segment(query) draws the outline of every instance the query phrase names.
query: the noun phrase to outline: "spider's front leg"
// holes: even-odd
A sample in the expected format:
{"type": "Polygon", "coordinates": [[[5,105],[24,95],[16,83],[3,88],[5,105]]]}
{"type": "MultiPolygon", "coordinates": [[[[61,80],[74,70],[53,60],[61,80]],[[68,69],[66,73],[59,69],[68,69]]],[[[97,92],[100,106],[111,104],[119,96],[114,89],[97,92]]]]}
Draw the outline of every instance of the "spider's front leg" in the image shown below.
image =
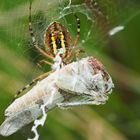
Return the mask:
{"type": "Polygon", "coordinates": [[[76,45],[80,36],[80,20],[76,14],[74,14],[75,18],[76,18],[77,26],[77,34],[72,45],[73,47],[73,49],[76,45]]]}
{"type": "Polygon", "coordinates": [[[71,62],[74,58],[74,57],[79,58],[80,54],[86,51],[82,50],[84,49],[79,49],[75,50],[76,46],[77,43],[80,36],[80,20],[76,14],[74,14],[75,18],[76,18],[77,26],[77,34],[75,38],[74,39],[73,43],[72,43],[70,48],[68,52],[68,54],[65,61],[67,64],[71,62]]]}
{"type": "Polygon", "coordinates": [[[66,64],[68,64],[72,62],[72,59],[73,61],[75,57],[77,61],[78,59],[79,61],[80,55],[81,53],[85,53],[86,52],[82,49],[73,50],[75,49],[73,47],[68,53],[68,54],[64,61],[65,61],[66,64]]]}
{"type": "Polygon", "coordinates": [[[33,47],[39,51],[42,55],[50,59],[54,59],[54,57],[48,54],[42,49],[39,47],[38,42],[36,39],[33,29],[32,24],[31,11],[31,2],[30,0],[29,13],[29,32],[32,40],[33,46],[33,47]]]}
{"type": "Polygon", "coordinates": [[[53,66],[53,63],[50,62],[43,59],[44,60],[41,60],[37,63],[37,67],[38,65],[41,69],[42,65],[46,65],[44,64],[48,65],[53,66]]]}
{"type": "Polygon", "coordinates": [[[80,58],[80,54],[85,53],[85,50],[83,49],[78,49],[75,51],[75,55],[76,59],[79,59],[80,58]]]}

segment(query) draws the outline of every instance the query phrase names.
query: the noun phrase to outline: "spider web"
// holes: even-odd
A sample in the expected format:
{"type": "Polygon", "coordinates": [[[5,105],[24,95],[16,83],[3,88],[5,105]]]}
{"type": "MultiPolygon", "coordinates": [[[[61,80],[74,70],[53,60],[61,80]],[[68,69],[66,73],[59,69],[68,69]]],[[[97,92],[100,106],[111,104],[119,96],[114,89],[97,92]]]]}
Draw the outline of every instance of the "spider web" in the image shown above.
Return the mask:
{"type": "MultiPolygon", "coordinates": [[[[104,43],[107,41],[107,37],[110,30],[117,26],[125,26],[135,18],[140,13],[139,6],[137,1],[128,1],[130,0],[121,1],[101,0],[100,1],[94,0],[76,1],[78,0],[60,0],[58,1],[54,0],[50,1],[42,0],[34,0],[32,3],[32,20],[34,28],[35,33],[37,34],[40,46],[43,48],[44,44],[44,40],[43,36],[48,25],[55,21],[62,23],[69,30],[71,37],[72,42],[76,34],[76,26],[77,28],[75,17],[74,19],[73,13],[77,14],[81,21],[81,35],[77,45],[77,47],[81,47],[85,49],[88,56],[88,50],[94,54],[99,54],[102,50],[102,48],[106,47],[104,43]],[[96,10],[98,14],[93,14],[96,10]]],[[[28,23],[28,12],[29,4],[27,1],[26,3],[17,7],[12,9],[12,11],[5,12],[1,19],[5,18],[1,21],[1,25],[6,27],[6,32],[11,44],[15,44],[11,48],[15,50],[19,53],[21,57],[28,56],[34,63],[38,61],[37,57],[40,55],[32,46],[31,42],[29,42],[28,23]],[[6,22],[6,18],[7,18],[9,22],[6,22]]],[[[5,30],[5,28],[1,29],[5,30]]]]}
{"type": "Polygon", "coordinates": [[[119,1],[101,0],[100,1],[94,0],[79,1],[73,0],[63,0],[55,1],[56,0],[47,2],[39,1],[34,1],[32,7],[34,28],[37,33],[39,37],[40,47],[44,46],[43,36],[47,27],[52,23],[52,22],[57,21],[61,23],[69,30],[71,37],[71,43],[76,35],[76,27],[77,29],[76,21],[73,14],[76,13],[79,18],[80,18],[81,22],[81,34],[80,38],[76,47],[84,48],[87,52],[87,56],[88,54],[88,50],[92,51],[93,55],[98,55],[102,50],[104,47],[108,47],[105,44],[109,39],[108,35],[110,34],[110,36],[114,35],[118,32],[122,30],[140,13],[139,8],[139,7],[135,1],[132,2],[128,0],[123,1],[125,2],[119,1]],[[37,6],[42,8],[41,9],[37,8],[36,4],[37,6]],[[97,14],[92,13],[97,11],[97,14]],[[116,27],[120,27],[119,29],[116,27]]]}

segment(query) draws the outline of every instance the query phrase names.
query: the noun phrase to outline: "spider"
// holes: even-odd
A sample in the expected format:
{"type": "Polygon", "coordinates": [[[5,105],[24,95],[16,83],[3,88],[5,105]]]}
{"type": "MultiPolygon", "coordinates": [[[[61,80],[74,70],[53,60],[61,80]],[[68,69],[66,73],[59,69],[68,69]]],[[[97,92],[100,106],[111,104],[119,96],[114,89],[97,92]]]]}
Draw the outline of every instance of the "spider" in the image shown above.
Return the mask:
{"type": "Polygon", "coordinates": [[[16,99],[18,95],[22,93],[25,90],[34,84],[48,76],[51,73],[55,70],[56,58],[57,57],[61,58],[61,67],[64,65],[69,64],[75,58],[73,57],[78,55],[80,51],[78,49],[76,52],[75,47],[76,45],[80,36],[80,20],[76,14],[74,14],[77,24],[77,34],[73,42],[71,44],[71,39],[70,35],[68,31],[63,25],[58,22],[54,22],[48,26],[48,27],[45,32],[44,37],[44,49],[41,49],[38,44],[38,42],[34,34],[33,27],[32,27],[31,8],[31,2],[30,0],[29,13],[29,31],[33,45],[33,47],[37,50],[45,57],[53,61],[54,63],[48,61],[44,59],[38,62],[38,66],[39,64],[40,66],[44,64],[50,65],[52,68],[52,70],[45,73],[44,73],[31,81],[28,85],[24,86],[23,88],[18,91],[14,97],[14,99],[16,99]]]}

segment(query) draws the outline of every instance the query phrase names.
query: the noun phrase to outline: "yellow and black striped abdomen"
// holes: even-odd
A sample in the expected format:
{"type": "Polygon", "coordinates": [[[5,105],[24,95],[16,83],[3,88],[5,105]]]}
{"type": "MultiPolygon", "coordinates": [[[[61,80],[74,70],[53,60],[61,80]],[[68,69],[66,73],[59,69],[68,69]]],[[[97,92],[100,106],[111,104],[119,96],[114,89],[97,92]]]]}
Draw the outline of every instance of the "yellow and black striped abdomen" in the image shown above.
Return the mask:
{"type": "Polygon", "coordinates": [[[64,52],[63,56],[67,55],[68,46],[69,48],[70,46],[70,37],[69,33],[63,25],[57,22],[55,22],[51,24],[46,31],[44,38],[45,42],[45,50],[51,55],[55,57],[56,53],[57,55],[58,49],[59,49],[63,48],[64,52]]]}

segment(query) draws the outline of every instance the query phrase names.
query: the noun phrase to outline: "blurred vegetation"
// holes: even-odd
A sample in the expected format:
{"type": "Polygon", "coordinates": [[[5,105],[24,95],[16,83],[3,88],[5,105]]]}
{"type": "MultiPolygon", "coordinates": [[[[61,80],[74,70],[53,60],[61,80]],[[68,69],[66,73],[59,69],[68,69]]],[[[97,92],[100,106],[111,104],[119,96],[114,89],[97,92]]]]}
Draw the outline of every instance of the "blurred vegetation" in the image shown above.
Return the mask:
{"type": "MultiPolygon", "coordinates": [[[[140,9],[140,2],[137,0],[126,0],[122,1],[108,0],[98,0],[98,7],[89,0],[72,0],[70,10],[75,5],[79,5],[86,4],[86,9],[79,8],[79,6],[74,7],[73,11],[77,13],[81,20],[81,36],[79,42],[78,47],[83,47],[86,51],[86,55],[91,55],[97,57],[104,64],[111,75],[115,84],[115,88],[108,101],[105,105],[97,106],[84,106],[73,108],[69,110],[65,110],[55,109],[48,113],[48,118],[44,127],[39,129],[41,135],[40,140],[113,140],[140,140],[140,108],[139,110],[140,102],[140,54],[140,9]],[[124,25],[125,29],[122,31],[111,37],[107,34],[109,30],[118,25],[124,25]],[[96,10],[102,11],[102,14],[96,13],[96,10]],[[90,16],[91,20],[87,20],[90,16]]],[[[32,48],[30,41],[28,30],[28,14],[29,0],[1,0],[0,9],[0,123],[4,122],[4,111],[12,99],[16,91],[29,82],[33,78],[40,74],[48,69],[48,67],[42,70],[37,67],[36,63],[41,57],[39,53],[32,48]]],[[[39,38],[41,46],[43,46],[43,31],[57,16],[59,22],[66,24],[73,38],[76,32],[76,25],[72,14],[64,13],[61,19],[59,10],[63,10],[68,3],[68,1],[58,0],[34,0],[32,8],[33,10],[33,21],[35,29],[39,32],[39,38]]],[[[4,137],[0,136],[0,140],[25,140],[31,135],[30,129],[32,125],[30,125],[13,135],[8,137],[4,137]]]]}

